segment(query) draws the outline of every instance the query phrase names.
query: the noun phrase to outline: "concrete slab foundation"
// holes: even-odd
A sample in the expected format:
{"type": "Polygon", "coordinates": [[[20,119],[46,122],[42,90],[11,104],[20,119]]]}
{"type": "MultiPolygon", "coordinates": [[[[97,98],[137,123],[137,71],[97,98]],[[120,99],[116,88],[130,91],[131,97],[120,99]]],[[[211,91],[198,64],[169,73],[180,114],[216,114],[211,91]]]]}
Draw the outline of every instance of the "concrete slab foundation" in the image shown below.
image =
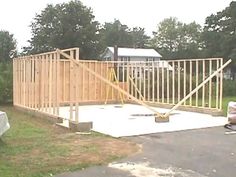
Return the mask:
{"type": "MultiPolygon", "coordinates": [[[[226,117],[219,117],[221,116],[214,117],[210,115],[206,114],[198,113],[183,111],[175,111],[171,114],[169,118],[169,122],[160,122],[162,123],[155,122],[155,118],[152,112],[146,108],[142,106],[132,104],[128,104],[122,105],[113,104],[111,105],[97,105],[79,106],[79,122],[93,122],[93,126],[92,130],[109,135],[115,137],[130,136],[148,134],[162,132],[168,132],[185,130],[203,128],[225,125],[228,121],[226,117]]],[[[69,107],[60,107],[60,117],[67,119],[69,119],[69,107]]],[[[162,114],[168,111],[168,109],[152,107],[162,114]]]]}

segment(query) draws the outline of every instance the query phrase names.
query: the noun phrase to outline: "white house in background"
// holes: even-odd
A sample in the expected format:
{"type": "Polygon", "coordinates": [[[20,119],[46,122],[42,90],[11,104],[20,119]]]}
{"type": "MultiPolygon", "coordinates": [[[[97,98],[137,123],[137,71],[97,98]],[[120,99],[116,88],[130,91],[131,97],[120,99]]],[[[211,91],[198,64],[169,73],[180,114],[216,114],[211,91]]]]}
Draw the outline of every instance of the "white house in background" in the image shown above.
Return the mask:
{"type": "MultiPolygon", "coordinates": [[[[148,64],[144,62],[155,62],[154,65],[158,65],[160,67],[158,68],[163,68],[171,70],[173,70],[172,66],[167,63],[169,62],[162,60],[164,61],[161,61],[161,57],[162,57],[156,50],[152,49],[133,48],[120,48],[119,46],[118,51],[118,61],[131,62],[133,61],[140,62],[140,65],[148,65],[148,64]]],[[[107,47],[101,56],[102,60],[107,61],[114,61],[114,47],[107,47]]]]}
{"type": "MultiPolygon", "coordinates": [[[[156,51],[153,49],[132,48],[120,48],[119,46],[118,51],[118,61],[127,61],[125,62],[132,61],[158,61],[160,60],[162,56],[156,51]]],[[[103,54],[101,56],[102,59],[106,61],[113,61],[114,59],[114,47],[107,47],[103,54]]]]}

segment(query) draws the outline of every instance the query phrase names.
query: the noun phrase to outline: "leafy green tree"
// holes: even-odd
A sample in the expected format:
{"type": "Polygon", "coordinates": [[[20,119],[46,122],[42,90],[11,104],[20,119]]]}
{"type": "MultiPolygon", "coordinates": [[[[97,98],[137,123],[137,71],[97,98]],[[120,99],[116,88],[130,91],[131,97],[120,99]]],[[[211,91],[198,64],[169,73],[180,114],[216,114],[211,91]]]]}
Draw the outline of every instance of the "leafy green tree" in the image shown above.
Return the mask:
{"type": "Polygon", "coordinates": [[[235,59],[235,63],[236,61],[236,9],[236,1],[231,1],[230,6],[221,11],[211,15],[206,18],[204,29],[203,36],[206,54],[209,57],[217,57],[230,58],[235,59]]]}
{"type": "Polygon", "coordinates": [[[7,61],[8,61],[13,58],[16,54],[16,42],[12,34],[11,34],[7,31],[2,31],[1,29],[0,34],[0,62],[7,61]]]}
{"type": "Polygon", "coordinates": [[[94,16],[91,9],[84,6],[79,0],[75,0],[67,3],[58,4],[54,6],[49,4],[41,13],[36,15],[31,25],[32,37],[29,41],[30,46],[24,48],[26,53],[36,53],[45,52],[59,48],[64,49],[62,48],[80,47],[80,58],[94,58],[98,55],[99,49],[99,42],[98,27],[99,23],[94,20],[94,16]]]}
{"type": "Polygon", "coordinates": [[[107,47],[108,46],[112,46],[116,45],[120,47],[134,47],[141,48],[145,47],[147,43],[149,38],[145,33],[145,32],[144,28],[136,27],[132,29],[131,29],[126,25],[122,24],[119,20],[114,20],[114,22],[110,23],[105,23],[102,27],[100,31],[100,35],[101,39],[100,38],[100,43],[103,47],[103,49],[107,47]]]}
{"type": "Polygon", "coordinates": [[[127,47],[132,46],[132,37],[130,33],[130,30],[127,25],[123,25],[119,20],[116,20],[112,23],[105,23],[101,29],[100,32],[101,37],[101,41],[100,41],[103,46],[103,47],[112,46],[116,45],[122,47],[127,47]]]}
{"type": "Polygon", "coordinates": [[[200,56],[201,54],[202,43],[201,42],[201,27],[200,25],[193,22],[189,24],[185,24],[177,20],[177,18],[170,17],[170,18],[165,19],[161,22],[159,23],[157,31],[152,33],[154,36],[151,41],[151,46],[155,48],[162,54],[164,58],[168,59],[185,58],[196,58],[200,56]]]}
{"type": "Polygon", "coordinates": [[[236,1],[232,1],[229,6],[230,7],[227,7],[223,10],[211,15],[207,17],[205,22],[204,31],[202,37],[204,41],[205,49],[205,55],[208,57],[222,57],[225,59],[232,59],[233,61],[230,65],[231,71],[233,72],[232,76],[235,80],[236,74],[236,21],[236,1]]]}
{"type": "Polygon", "coordinates": [[[138,48],[146,48],[147,46],[148,40],[151,38],[145,34],[145,29],[143,28],[138,27],[134,27],[131,32],[132,39],[132,43],[133,47],[138,48]]]}
{"type": "Polygon", "coordinates": [[[16,50],[16,42],[12,34],[11,34],[7,31],[0,31],[0,104],[4,104],[7,103],[12,102],[13,85],[12,76],[13,75],[12,70],[12,64],[11,59],[15,57],[17,53],[16,50]]]}

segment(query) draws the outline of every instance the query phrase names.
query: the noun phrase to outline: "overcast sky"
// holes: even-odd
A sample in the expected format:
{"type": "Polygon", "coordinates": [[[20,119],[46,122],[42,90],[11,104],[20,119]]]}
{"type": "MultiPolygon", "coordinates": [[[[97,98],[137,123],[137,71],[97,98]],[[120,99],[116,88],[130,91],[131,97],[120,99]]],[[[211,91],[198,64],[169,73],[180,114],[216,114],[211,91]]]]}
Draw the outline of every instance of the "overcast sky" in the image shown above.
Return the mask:
{"type": "MultiPolygon", "coordinates": [[[[151,35],[153,31],[157,29],[157,24],[165,18],[171,17],[177,17],[180,21],[188,23],[195,21],[203,26],[206,17],[212,14],[222,10],[229,5],[232,0],[161,0],[81,0],[83,4],[93,9],[96,20],[102,23],[107,22],[111,22],[115,19],[119,19],[121,23],[133,27],[137,26],[145,28],[148,35],[151,35]]],[[[7,30],[14,35],[18,43],[19,50],[23,46],[27,45],[27,40],[29,40],[31,35],[29,26],[36,13],[38,13],[45,8],[47,4],[54,4],[63,2],[67,2],[70,0],[2,0],[0,4],[0,30],[7,30]]]]}

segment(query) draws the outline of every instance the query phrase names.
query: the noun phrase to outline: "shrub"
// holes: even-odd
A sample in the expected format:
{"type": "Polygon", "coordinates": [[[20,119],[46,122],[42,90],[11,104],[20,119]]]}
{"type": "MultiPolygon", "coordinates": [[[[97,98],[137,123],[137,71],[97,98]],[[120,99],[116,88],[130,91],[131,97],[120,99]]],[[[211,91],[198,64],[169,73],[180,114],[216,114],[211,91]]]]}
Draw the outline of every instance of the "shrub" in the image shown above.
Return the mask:
{"type": "Polygon", "coordinates": [[[12,103],[13,99],[13,81],[12,66],[12,62],[4,62],[0,63],[0,104],[12,103]]]}
{"type": "Polygon", "coordinates": [[[223,83],[223,96],[236,96],[236,80],[224,80],[223,83]]]}

